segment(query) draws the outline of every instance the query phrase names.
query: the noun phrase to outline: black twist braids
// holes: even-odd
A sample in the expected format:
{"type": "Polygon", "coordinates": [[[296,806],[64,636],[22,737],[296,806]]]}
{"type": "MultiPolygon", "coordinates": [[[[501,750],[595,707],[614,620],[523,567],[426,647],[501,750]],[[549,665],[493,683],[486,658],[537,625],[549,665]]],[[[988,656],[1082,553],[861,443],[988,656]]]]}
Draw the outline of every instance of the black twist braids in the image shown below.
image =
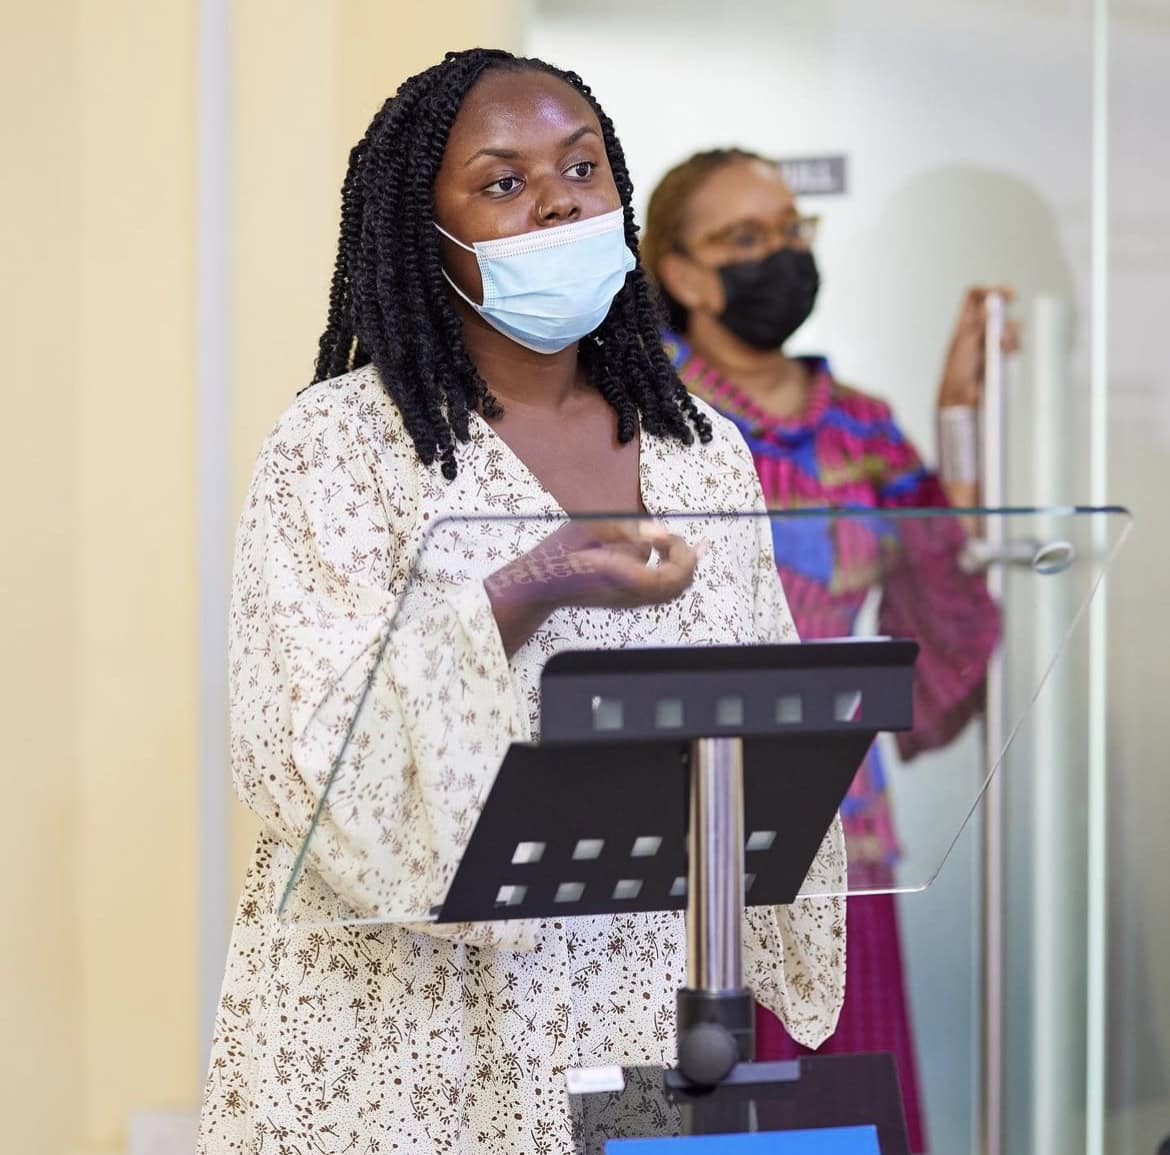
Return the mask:
{"type": "MultiPolygon", "coordinates": [[[[489,69],[534,70],[556,76],[582,95],[597,116],[613,175],[624,209],[626,241],[637,257],[638,239],[632,208],[632,183],[612,123],[580,77],[537,60],[518,58],[499,50],[476,49],[449,54],[440,63],[407,80],[374,117],[362,140],[352,149],[342,191],[338,252],[331,284],[327,325],[320,339],[313,383],[373,362],[423,463],[439,460],[445,478],[456,477],[456,443],[468,441],[471,409],[496,418],[502,411],[465,349],[460,318],[450,303],[434,221],[433,188],[453,122],[469,89],[489,69]]],[[[630,274],[602,324],[580,343],[579,355],[589,379],[615,411],[621,443],[637,436],[638,418],[650,433],[692,444],[695,432],[704,443],[711,439],[712,429],[680,382],[661,345],[658,311],[640,266],[630,274]]]]}

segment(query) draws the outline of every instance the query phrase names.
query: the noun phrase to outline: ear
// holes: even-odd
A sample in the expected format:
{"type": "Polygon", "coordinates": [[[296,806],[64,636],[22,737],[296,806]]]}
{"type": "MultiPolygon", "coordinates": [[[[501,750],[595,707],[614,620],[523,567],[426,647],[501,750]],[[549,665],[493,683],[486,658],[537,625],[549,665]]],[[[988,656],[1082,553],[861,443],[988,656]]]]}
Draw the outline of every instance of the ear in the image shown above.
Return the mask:
{"type": "Polygon", "coordinates": [[[717,315],[723,311],[724,305],[722,284],[716,272],[677,252],[667,252],[660,261],[659,278],[662,286],[670,296],[686,309],[707,311],[717,315]]]}

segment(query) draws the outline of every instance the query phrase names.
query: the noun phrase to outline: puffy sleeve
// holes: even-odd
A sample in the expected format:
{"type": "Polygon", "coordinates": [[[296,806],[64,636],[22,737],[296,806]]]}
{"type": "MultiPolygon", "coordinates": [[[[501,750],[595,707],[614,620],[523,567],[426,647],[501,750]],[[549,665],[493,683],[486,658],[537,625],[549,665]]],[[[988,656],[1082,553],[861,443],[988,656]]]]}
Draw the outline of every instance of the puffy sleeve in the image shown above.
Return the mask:
{"type": "MultiPolygon", "coordinates": [[[[763,1005],[777,1015],[795,1040],[809,1047],[818,1047],[834,1031],[844,1000],[846,934],[845,915],[846,852],[840,816],[835,816],[807,875],[804,890],[826,897],[799,898],[789,906],[745,908],[745,980],[763,1005]]],[[[769,520],[759,520],[757,603],[758,642],[799,641],[774,562],[769,520]]]]}
{"type": "MultiPolygon", "coordinates": [[[[418,615],[391,628],[419,544],[418,465],[410,449],[372,435],[357,417],[303,397],[287,414],[261,451],[237,538],[230,630],[230,698],[233,772],[239,795],[276,839],[298,849],[316,821],[303,866],[316,873],[337,898],[336,917],[417,922],[442,898],[507,745],[528,738],[528,723],[484,589],[478,580],[436,596],[418,615]]],[[[447,938],[519,949],[532,944],[523,923],[425,929],[447,938]]]]}
{"type": "MultiPolygon", "coordinates": [[[[811,866],[803,889],[820,897],[800,898],[790,905],[778,907],[747,907],[744,922],[744,977],[759,1001],[781,1019],[792,1038],[807,1047],[818,1047],[835,1029],[844,999],[846,952],[845,908],[846,850],[840,818],[836,815],[811,866]]],[[[759,643],[795,642],[799,640],[775,563],[769,518],[754,519],[753,564],[755,592],[755,641],[759,643]]],[[[736,508],[765,510],[764,499],[752,459],[738,432],[731,426],[731,434],[738,443],[735,455],[735,483],[744,493],[736,508]]]]}
{"type": "Polygon", "coordinates": [[[895,735],[902,759],[950,743],[983,707],[986,669],[1000,635],[1000,615],[981,575],[964,573],[958,564],[967,534],[957,517],[945,516],[950,504],[936,475],[926,468],[915,449],[898,428],[888,407],[884,407],[882,443],[872,449],[870,460],[882,463],[875,480],[878,503],[884,509],[912,508],[940,510],[938,517],[898,519],[897,548],[884,572],[878,618],[878,632],[887,636],[913,638],[921,645],[914,681],[914,730],[895,735]]]}

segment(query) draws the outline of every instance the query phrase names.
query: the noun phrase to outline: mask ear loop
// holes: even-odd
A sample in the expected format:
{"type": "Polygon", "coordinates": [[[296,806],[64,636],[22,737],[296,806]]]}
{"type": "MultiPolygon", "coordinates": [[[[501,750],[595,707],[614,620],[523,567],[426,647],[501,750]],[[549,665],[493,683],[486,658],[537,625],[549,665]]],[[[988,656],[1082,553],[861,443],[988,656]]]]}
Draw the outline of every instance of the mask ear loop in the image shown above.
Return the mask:
{"type": "MultiPolygon", "coordinates": [[[[482,315],[482,305],[474,301],[461,289],[447,272],[445,268],[441,267],[442,275],[455,292],[470,306],[482,315]]],[[[478,256],[474,247],[463,243],[444,229],[436,222],[432,222],[437,231],[443,236],[459,247],[478,256]]]]}
{"type": "Polygon", "coordinates": [[[454,291],[471,307],[477,312],[482,314],[483,310],[483,306],[470,298],[455,282],[450,276],[445,269],[441,269],[442,275],[454,291]]]}
{"type": "Polygon", "coordinates": [[[432,222],[437,231],[443,236],[459,247],[469,252],[476,252],[474,246],[468,245],[462,242],[445,230],[436,222],[432,222]]]}

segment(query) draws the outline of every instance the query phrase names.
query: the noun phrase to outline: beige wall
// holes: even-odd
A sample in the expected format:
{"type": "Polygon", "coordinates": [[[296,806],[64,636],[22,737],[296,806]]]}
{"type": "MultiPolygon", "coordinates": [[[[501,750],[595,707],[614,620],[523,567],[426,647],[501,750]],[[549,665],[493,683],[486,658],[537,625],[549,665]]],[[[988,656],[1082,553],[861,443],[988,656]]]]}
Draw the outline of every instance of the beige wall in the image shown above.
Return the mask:
{"type": "Polygon", "coordinates": [[[196,1075],[196,905],[198,856],[196,752],[194,341],[195,176],[192,127],[195,107],[194,12],[188,0],[83,0],[78,28],[82,174],[81,313],[77,410],[79,651],[78,660],[78,899],[81,958],[82,1150],[116,1150],[130,1109],[187,1104],[196,1075]]]}
{"type": "MultiPolygon", "coordinates": [[[[232,504],[233,519],[242,502],[259,445],[281,411],[311,378],[318,337],[324,326],[336,242],[340,190],[349,151],[364,132],[374,112],[405,77],[439,60],[445,51],[478,45],[517,49],[522,39],[523,0],[448,0],[443,4],[418,0],[348,0],[343,4],[288,5],[280,0],[251,0],[238,8],[237,26],[234,213],[236,237],[233,289],[235,334],[232,504]]],[[[239,885],[255,835],[255,823],[242,806],[234,806],[231,819],[232,883],[239,885]]]]}
{"type": "Polygon", "coordinates": [[[0,552],[0,716],[3,726],[4,837],[0,839],[0,1099],[0,1145],[5,1151],[60,1152],[77,1131],[81,1077],[76,1048],[80,962],[75,885],[76,751],[74,670],[77,662],[76,491],[75,430],[78,286],[72,269],[79,240],[78,86],[68,49],[74,34],[75,4],[5,6],[0,17],[0,119],[5,161],[0,170],[0,247],[6,272],[0,280],[0,315],[10,367],[5,375],[4,450],[0,454],[0,486],[4,513],[0,552]],[[56,74],[47,75],[42,54],[47,43],[67,46],[56,74]]]}
{"type": "MultiPolygon", "coordinates": [[[[0,292],[10,365],[0,477],[6,512],[0,631],[7,831],[0,841],[0,966],[0,1150],[32,1155],[122,1152],[133,1112],[194,1108],[198,1099],[198,831],[194,432],[196,0],[47,0],[41,5],[5,5],[0,30],[0,75],[5,163],[0,181],[0,223],[6,274],[0,292]]],[[[261,437],[308,378],[324,312],[344,158],[378,103],[406,75],[454,46],[518,42],[516,0],[411,2],[241,0],[235,7],[233,329],[232,521],[261,437]]],[[[252,830],[240,806],[232,805],[233,889],[252,830]]]]}
{"type": "Polygon", "coordinates": [[[0,219],[5,238],[4,315],[10,366],[3,490],[6,496],[3,699],[9,833],[0,843],[4,969],[0,1112],[3,1150],[33,1154],[115,1148],[130,1106],[190,1102],[194,1073],[195,894],[192,393],[192,11],[180,0],[150,5],[80,1],[5,8],[3,80],[6,160],[0,219]]]}

